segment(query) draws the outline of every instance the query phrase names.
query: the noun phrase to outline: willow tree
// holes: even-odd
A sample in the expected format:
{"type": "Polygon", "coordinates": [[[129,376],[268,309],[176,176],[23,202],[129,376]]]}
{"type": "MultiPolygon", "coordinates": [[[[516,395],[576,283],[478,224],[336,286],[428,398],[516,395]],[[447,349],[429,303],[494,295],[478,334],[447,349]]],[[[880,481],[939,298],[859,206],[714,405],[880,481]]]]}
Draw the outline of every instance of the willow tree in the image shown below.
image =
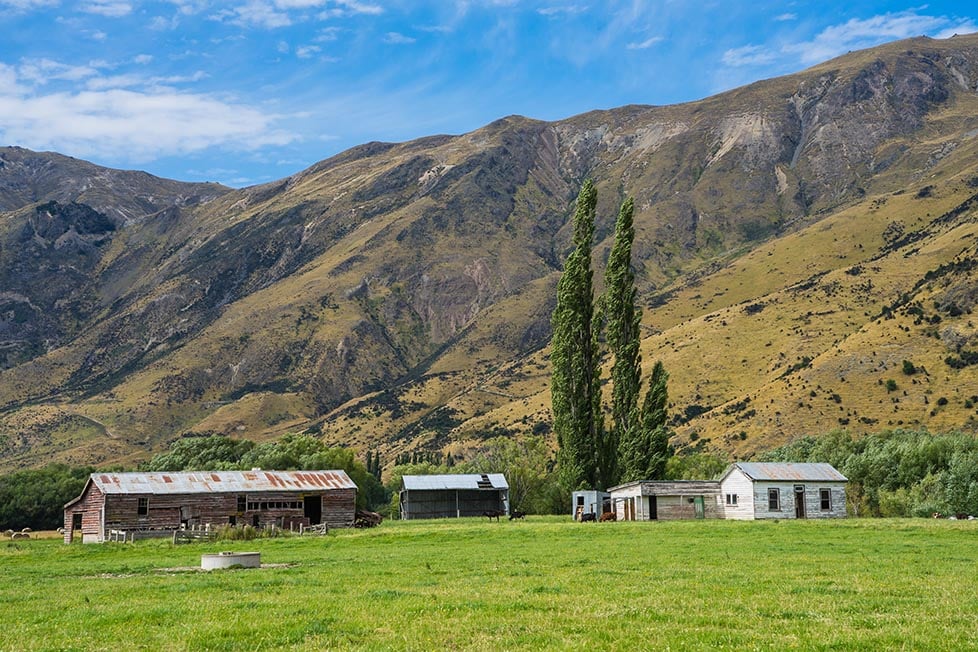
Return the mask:
{"type": "Polygon", "coordinates": [[[554,428],[558,444],[558,468],[565,486],[572,488],[604,488],[605,484],[599,458],[604,439],[599,366],[598,326],[595,317],[591,260],[597,192],[589,179],[583,185],[578,196],[574,216],[573,249],[567,259],[557,286],[557,302],[552,318],[552,332],[551,357],[553,372],[551,387],[554,428]]]}

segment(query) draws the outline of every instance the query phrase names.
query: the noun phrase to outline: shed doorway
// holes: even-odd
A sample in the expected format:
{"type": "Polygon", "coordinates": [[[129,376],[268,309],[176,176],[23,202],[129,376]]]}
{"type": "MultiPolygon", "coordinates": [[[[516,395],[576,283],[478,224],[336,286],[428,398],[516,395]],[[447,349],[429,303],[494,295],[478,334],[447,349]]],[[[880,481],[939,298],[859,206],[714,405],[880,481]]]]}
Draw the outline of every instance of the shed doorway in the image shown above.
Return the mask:
{"type": "Polygon", "coordinates": [[[802,485],[796,485],[794,488],[795,516],[798,519],[806,519],[805,500],[805,487],[802,485]]]}
{"type": "Polygon", "coordinates": [[[304,517],[309,519],[309,525],[320,525],[322,518],[322,497],[318,496],[307,496],[303,498],[304,517]]]}
{"type": "Polygon", "coordinates": [[[651,494],[648,498],[648,518],[651,520],[657,520],[657,497],[651,494]]]}
{"type": "Polygon", "coordinates": [[[695,496],[693,500],[694,504],[694,515],[696,519],[705,519],[705,507],[704,500],[703,496],[695,496]]]}

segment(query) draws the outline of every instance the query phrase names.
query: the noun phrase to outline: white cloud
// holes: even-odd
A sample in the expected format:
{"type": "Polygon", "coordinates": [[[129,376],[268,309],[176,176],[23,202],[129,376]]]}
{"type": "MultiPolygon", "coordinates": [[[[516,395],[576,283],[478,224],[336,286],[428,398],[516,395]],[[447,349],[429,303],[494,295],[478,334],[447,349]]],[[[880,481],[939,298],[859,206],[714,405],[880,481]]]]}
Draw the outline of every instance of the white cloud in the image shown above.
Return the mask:
{"type": "Polygon", "coordinates": [[[59,0],[0,0],[0,6],[7,6],[22,10],[26,10],[48,6],[55,6],[59,4],[59,0]]]}
{"type": "Polygon", "coordinates": [[[321,51],[321,48],[319,46],[311,45],[305,46],[300,46],[296,48],[295,53],[298,58],[305,59],[312,57],[321,51]]]}
{"type": "Polygon", "coordinates": [[[18,75],[21,80],[29,82],[35,85],[43,85],[53,81],[60,81],[77,82],[99,75],[97,64],[81,65],[73,65],[65,64],[48,59],[39,59],[22,62],[18,70],[18,75]]]}
{"type": "Polygon", "coordinates": [[[385,43],[392,44],[411,44],[416,42],[415,38],[407,36],[397,32],[388,32],[383,39],[385,43]]]}
{"type": "Polygon", "coordinates": [[[79,11],[110,17],[120,17],[128,15],[132,12],[132,5],[128,2],[109,0],[93,0],[79,6],[79,11]]]}
{"type": "Polygon", "coordinates": [[[942,39],[949,38],[956,35],[963,35],[978,32],[978,24],[969,19],[967,19],[948,27],[933,35],[933,37],[942,39]]]}
{"type": "Polygon", "coordinates": [[[0,63],[0,142],[20,145],[34,149],[50,149],[78,156],[100,156],[122,161],[146,161],[163,156],[182,155],[213,147],[236,150],[253,150],[272,145],[286,145],[298,137],[275,126],[284,117],[267,113],[257,108],[206,94],[181,92],[161,85],[199,80],[207,75],[201,72],[179,77],[142,77],[138,75],[101,76],[96,66],[70,66],[46,59],[25,63],[17,68],[0,63]],[[85,90],[66,92],[36,92],[54,79],[84,82],[85,90]]]}
{"type": "Polygon", "coordinates": [[[151,63],[154,59],[154,55],[145,54],[141,54],[134,57],[133,61],[135,63],[143,65],[151,63]]]}
{"type": "Polygon", "coordinates": [[[790,21],[796,20],[798,18],[797,14],[793,13],[784,13],[775,17],[775,21],[781,22],[790,21]]]}
{"type": "Polygon", "coordinates": [[[737,67],[744,66],[758,66],[771,64],[777,60],[779,55],[775,52],[768,49],[762,46],[752,45],[726,50],[721,58],[724,65],[737,67]]]}
{"type": "Polygon", "coordinates": [[[292,21],[288,13],[280,11],[272,4],[261,0],[250,0],[247,3],[219,13],[217,17],[239,25],[248,25],[267,28],[276,28],[290,26],[292,21]]]}
{"type": "Polygon", "coordinates": [[[640,42],[631,42],[626,45],[626,49],[633,50],[642,50],[647,49],[664,40],[662,36],[655,36],[640,42]]]}
{"type": "Polygon", "coordinates": [[[553,6],[541,8],[536,11],[542,16],[574,15],[587,11],[588,7],[585,5],[566,5],[564,6],[553,6]]]}
{"type": "Polygon", "coordinates": [[[949,18],[920,15],[910,11],[877,15],[867,19],[852,19],[842,24],[828,27],[810,41],[785,46],[784,51],[798,55],[803,63],[812,64],[826,60],[853,50],[869,47],[888,41],[907,38],[940,31],[948,26],[949,18]]]}

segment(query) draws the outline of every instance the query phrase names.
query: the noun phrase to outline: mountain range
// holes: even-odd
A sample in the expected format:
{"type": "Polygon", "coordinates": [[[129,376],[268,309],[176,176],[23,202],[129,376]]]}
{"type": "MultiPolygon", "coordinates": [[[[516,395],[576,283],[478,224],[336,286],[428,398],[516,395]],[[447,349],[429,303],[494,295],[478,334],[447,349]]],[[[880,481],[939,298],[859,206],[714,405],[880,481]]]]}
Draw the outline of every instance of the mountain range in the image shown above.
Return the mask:
{"type": "Polygon", "coordinates": [[[644,369],[661,359],[670,373],[670,410],[676,448],[716,450],[741,459],[804,435],[844,428],[857,433],[893,428],[978,431],[978,330],[972,313],[978,292],[978,34],[937,40],[921,37],[854,52],[793,75],[762,81],[699,101],[674,106],[626,106],[548,123],[511,115],[470,133],[358,146],[275,183],[241,189],[160,179],[144,173],[112,170],[57,154],[0,147],[0,471],[57,461],[73,464],[135,464],[189,433],[219,433],[265,441],[289,432],[313,432],[331,443],[379,451],[386,462],[405,451],[436,450],[464,457],[488,437],[550,433],[548,340],[556,283],[570,244],[573,200],[584,178],[595,180],[599,198],[594,265],[599,286],[619,205],[628,195],[636,200],[634,263],[642,308],[644,369]]]}

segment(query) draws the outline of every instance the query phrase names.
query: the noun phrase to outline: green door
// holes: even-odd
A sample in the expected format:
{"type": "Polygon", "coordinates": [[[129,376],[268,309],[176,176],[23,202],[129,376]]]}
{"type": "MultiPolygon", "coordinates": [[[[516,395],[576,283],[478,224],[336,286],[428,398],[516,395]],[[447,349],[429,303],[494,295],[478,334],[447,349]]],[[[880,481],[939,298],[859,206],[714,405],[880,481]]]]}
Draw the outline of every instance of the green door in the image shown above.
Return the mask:
{"type": "Polygon", "coordinates": [[[703,496],[694,496],[694,511],[696,519],[705,519],[705,513],[704,500],[703,496]]]}

